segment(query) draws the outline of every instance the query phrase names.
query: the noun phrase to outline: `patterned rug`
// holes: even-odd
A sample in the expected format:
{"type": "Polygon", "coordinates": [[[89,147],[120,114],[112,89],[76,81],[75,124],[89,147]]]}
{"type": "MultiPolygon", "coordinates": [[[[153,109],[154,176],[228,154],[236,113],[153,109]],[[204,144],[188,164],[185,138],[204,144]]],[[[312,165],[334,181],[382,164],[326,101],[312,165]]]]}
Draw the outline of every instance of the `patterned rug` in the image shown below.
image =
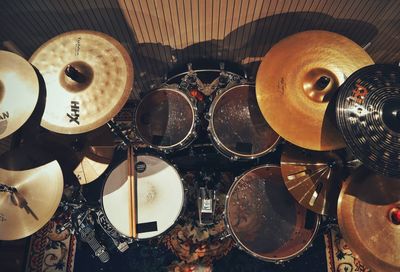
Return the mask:
{"type": "Polygon", "coordinates": [[[49,272],[73,272],[75,252],[76,252],[76,239],[75,235],[71,235],[67,229],[59,234],[55,233],[56,225],[55,221],[51,221],[44,226],[44,227],[34,234],[32,235],[31,240],[26,269],[25,272],[40,272],[44,271],[49,272]]]}
{"type": "Polygon", "coordinates": [[[331,228],[324,236],[326,248],[327,266],[329,272],[370,272],[371,270],[364,266],[359,259],[355,256],[353,254],[344,240],[338,228],[331,228]]]}

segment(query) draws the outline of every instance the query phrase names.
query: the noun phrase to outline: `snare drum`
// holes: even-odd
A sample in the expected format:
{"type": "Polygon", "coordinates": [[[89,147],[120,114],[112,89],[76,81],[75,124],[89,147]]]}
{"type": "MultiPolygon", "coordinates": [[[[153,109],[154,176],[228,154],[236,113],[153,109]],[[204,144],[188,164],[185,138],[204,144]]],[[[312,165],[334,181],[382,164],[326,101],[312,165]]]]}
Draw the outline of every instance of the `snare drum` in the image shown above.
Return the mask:
{"type": "Polygon", "coordinates": [[[216,96],[212,103],[208,114],[209,120],[209,125],[208,130],[215,147],[224,155],[232,159],[251,159],[259,157],[274,150],[280,139],[279,135],[269,126],[262,115],[257,103],[254,85],[244,84],[240,84],[226,89],[216,96]]]}
{"type": "MultiPolygon", "coordinates": [[[[139,155],[135,164],[137,176],[137,225],[138,239],[152,238],[158,236],[174,225],[180,215],[183,208],[185,195],[184,191],[184,187],[180,176],[175,168],[163,160],[157,157],[149,155],[139,155]]],[[[115,229],[125,236],[129,237],[131,232],[131,207],[130,203],[131,199],[128,175],[128,162],[126,159],[112,171],[105,182],[102,193],[102,206],[106,216],[115,229]]]]}
{"type": "Polygon", "coordinates": [[[228,230],[240,248],[255,257],[265,261],[278,262],[286,261],[299,255],[309,247],[318,229],[320,222],[320,216],[306,209],[297,203],[287,190],[284,184],[279,166],[267,165],[263,165],[251,170],[247,172],[234,182],[228,192],[225,204],[225,219],[228,230]]]}
{"type": "Polygon", "coordinates": [[[175,85],[169,85],[151,92],[144,97],[140,102],[137,108],[135,116],[135,123],[138,134],[144,141],[152,147],[164,151],[171,151],[181,149],[189,145],[195,139],[196,135],[195,127],[198,119],[197,114],[197,109],[194,105],[193,101],[175,85]]]}

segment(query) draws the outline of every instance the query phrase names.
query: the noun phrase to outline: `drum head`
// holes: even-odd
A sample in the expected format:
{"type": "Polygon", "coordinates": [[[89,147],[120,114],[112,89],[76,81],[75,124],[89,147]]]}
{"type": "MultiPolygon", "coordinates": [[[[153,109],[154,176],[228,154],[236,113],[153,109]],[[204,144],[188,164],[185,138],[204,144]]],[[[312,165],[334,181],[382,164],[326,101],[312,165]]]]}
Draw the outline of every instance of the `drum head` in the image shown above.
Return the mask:
{"type": "Polygon", "coordinates": [[[183,144],[185,140],[189,137],[194,128],[195,120],[195,116],[194,109],[190,101],[186,95],[177,90],[165,88],[167,89],[159,89],[150,93],[143,98],[138,107],[136,113],[136,125],[138,132],[144,141],[151,145],[161,148],[171,148],[183,144]]]}
{"type": "Polygon", "coordinates": [[[229,191],[226,206],[227,225],[236,242],[247,252],[252,255],[263,260],[276,262],[287,260],[296,256],[306,249],[311,242],[317,230],[319,223],[319,216],[307,210],[298,204],[287,190],[282,179],[281,174],[280,167],[266,165],[254,169],[246,173],[234,183],[229,191]]]}
{"type": "MultiPolygon", "coordinates": [[[[137,168],[137,200],[138,238],[140,239],[156,237],[171,227],[180,215],[184,201],[184,189],[179,175],[176,169],[161,159],[150,155],[139,155],[136,164],[141,166],[137,168]]],[[[130,227],[132,222],[130,222],[130,191],[128,175],[128,165],[126,160],[116,168],[110,174],[104,186],[102,202],[105,213],[111,224],[121,233],[130,237],[130,227]]]]}
{"type": "Polygon", "coordinates": [[[280,137],[268,124],[263,117],[256,100],[255,87],[250,85],[239,85],[231,88],[224,92],[214,100],[211,109],[211,134],[215,141],[227,152],[233,156],[237,156],[241,158],[253,158],[261,156],[271,150],[276,144],[280,137]]]}

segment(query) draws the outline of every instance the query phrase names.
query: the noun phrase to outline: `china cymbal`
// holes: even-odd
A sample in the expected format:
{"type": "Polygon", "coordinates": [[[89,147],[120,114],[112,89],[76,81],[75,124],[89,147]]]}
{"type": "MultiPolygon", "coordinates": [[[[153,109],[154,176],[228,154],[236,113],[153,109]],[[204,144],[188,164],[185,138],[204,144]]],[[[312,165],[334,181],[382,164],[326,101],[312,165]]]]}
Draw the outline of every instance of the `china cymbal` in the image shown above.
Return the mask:
{"type": "Polygon", "coordinates": [[[364,167],[360,167],[344,183],[339,198],[337,210],[339,226],[345,240],[349,246],[360,258],[362,262],[374,271],[382,271],[389,272],[400,271],[400,255],[398,251],[400,247],[400,180],[398,179],[380,176],[376,174],[364,167]]]}
{"type": "Polygon", "coordinates": [[[31,64],[21,57],[13,53],[0,50],[0,139],[4,138],[17,130],[27,121],[33,112],[39,96],[39,82],[35,71],[31,64]]]}
{"type": "Polygon", "coordinates": [[[44,165],[32,169],[17,171],[0,168],[0,188],[5,189],[10,191],[0,191],[0,240],[13,240],[23,238],[32,234],[37,231],[48,222],[55,212],[61,200],[63,189],[63,178],[61,169],[57,161],[53,161],[44,165]]]}
{"type": "Polygon", "coordinates": [[[76,135],[64,135],[51,132],[45,133],[39,136],[39,141],[44,151],[52,153],[60,164],[63,170],[68,174],[73,173],[76,177],[81,185],[87,184],[95,180],[104,172],[111,162],[114,152],[115,145],[112,132],[110,130],[107,126],[102,126],[102,127],[87,133],[76,135]]]}
{"type": "Polygon", "coordinates": [[[37,49],[30,59],[31,63],[39,70],[43,77],[46,85],[47,95],[46,104],[41,124],[44,127],[52,131],[65,134],[75,134],[87,132],[103,125],[119,112],[129,97],[133,82],[133,66],[129,54],[121,44],[111,37],[105,34],[92,31],[80,30],[65,33],[55,37],[47,42],[37,49]]]}
{"type": "Polygon", "coordinates": [[[291,145],[285,145],[281,157],[281,170],[285,185],[296,200],[304,207],[311,210],[316,213],[326,215],[336,215],[337,202],[342,182],[342,172],[343,164],[342,160],[338,154],[334,152],[324,152],[304,150],[291,145]]]}
{"type": "Polygon", "coordinates": [[[338,125],[342,133],[347,145],[354,155],[369,168],[376,172],[386,176],[395,177],[400,177],[400,67],[395,65],[377,64],[362,68],[350,76],[340,88],[337,98],[336,105],[336,113],[338,125]]]}
{"type": "Polygon", "coordinates": [[[328,108],[329,102],[334,95],[339,85],[343,83],[348,76],[358,69],[374,63],[371,57],[359,46],[348,38],[335,33],[324,31],[305,31],[285,38],[272,47],[263,58],[256,76],[256,88],[257,100],[262,113],[266,120],[275,131],[285,139],[294,144],[307,149],[324,151],[338,149],[345,147],[345,143],[335,123],[333,109],[328,108]]]}

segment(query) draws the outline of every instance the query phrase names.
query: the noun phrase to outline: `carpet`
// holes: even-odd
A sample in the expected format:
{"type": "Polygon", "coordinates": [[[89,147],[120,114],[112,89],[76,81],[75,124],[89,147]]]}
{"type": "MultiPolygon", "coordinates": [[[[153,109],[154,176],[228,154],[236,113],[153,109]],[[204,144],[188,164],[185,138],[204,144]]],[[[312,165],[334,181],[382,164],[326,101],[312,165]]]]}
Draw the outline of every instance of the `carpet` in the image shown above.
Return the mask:
{"type": "Polygon", "coordinates": [[[325,242],[326,248],[326,252],[327,264],[328,272],[370,272],[371,270],[364,266],[359,259],[352,252],[344,240],[337,226],[327,231],[324,235],[325,242]]]}
{"type": "Polygon", "coordinates": [[[25,272],[40,272],[44,271],[49,272],[74,272],[74,261],[76,250],[76,237],[67,230],[65,230],[58,234],[55,232],[57,222],[51,221],[42,228],[39,231],[32,235],[25,272]]]}

